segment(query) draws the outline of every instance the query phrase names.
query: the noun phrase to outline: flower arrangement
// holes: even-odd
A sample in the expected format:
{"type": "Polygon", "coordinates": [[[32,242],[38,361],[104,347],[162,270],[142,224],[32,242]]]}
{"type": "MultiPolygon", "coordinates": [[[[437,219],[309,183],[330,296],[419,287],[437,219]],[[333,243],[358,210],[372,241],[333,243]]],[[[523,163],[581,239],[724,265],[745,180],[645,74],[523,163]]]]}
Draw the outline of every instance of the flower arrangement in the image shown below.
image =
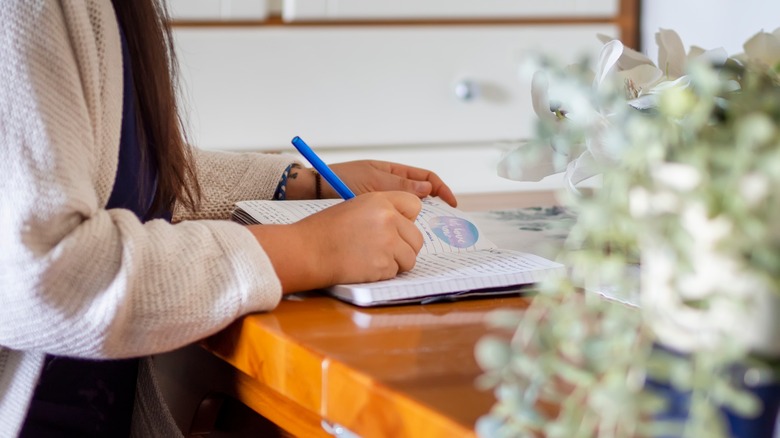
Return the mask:
{"type": "Polygon", "coordinates": [[[607,37],[593,72],[587,62],[559,68],[550,60],[537,61],[532,83],[533,107],[539,118],[536,138],[502,160],[499,171],[508,178],[528,180],[563,171],[570,192],[564,203],[578,215],[560,258],[571,268],[568,276],[544,282],[528,308],[520,313],[504,311],[492,315],[489,323],[506,334],[486,336],[476,347],[476,358],[484,370],[478,385],[496,390],[497,404],[477,425],[480,436],[730,436],[771,436],[780,396],[776,369],[780,356],[780,50],[780,28],[772,33],[760,32],[745,42],[743,54],[729,56],[722,50],[685,49],[676,32],[662,29],[655,37],[659,47],[659,64],[607,37]],[[632,307],[584,291],[608,289],[613,296],[639,304],[632,307]],[[580,192],[577,184],[597,174],[601,180],[593,190],[580,192]],[[751,423],[757,430],[737,428],[751,423]]]}

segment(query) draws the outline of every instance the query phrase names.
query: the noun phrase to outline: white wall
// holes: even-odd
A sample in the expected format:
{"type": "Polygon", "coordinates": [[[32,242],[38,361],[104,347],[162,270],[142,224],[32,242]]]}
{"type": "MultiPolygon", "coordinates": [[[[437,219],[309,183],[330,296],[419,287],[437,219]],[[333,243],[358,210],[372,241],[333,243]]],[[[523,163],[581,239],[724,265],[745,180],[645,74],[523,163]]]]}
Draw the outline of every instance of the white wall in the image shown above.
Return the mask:
{"type": "Polygon", "coordinates": [[[742,52],[742,43],[760,30],[771,32],[780,26],[780,1],[776,0],[644,0],[642,4],[642,51],[655,61],[657,57],[657,48],[654,35],[661,28],[668,28],[677,31],[686,47],[697,45],[706,49],[724,47],[730,55],[742,52]]]}

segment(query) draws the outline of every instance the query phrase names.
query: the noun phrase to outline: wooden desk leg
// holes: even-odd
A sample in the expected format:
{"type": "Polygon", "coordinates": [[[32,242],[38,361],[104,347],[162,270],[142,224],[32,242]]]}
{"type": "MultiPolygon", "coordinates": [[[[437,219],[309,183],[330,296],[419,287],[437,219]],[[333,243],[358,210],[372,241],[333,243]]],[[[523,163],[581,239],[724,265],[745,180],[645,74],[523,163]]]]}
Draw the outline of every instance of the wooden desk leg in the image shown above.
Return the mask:
{"type": "Polygon", "coordinates": [[[215,438],[219,437],[268,436],[331,437],[321,426],[321,419],[319,415],[301,407],[285,396],[237,370],[227,363],[197,345],[192,345],[182,349],[156,357],[157,377],[171,412],[184,436],[215,438]],[[248,418],[249,409],[265,418],[248,418]]]}

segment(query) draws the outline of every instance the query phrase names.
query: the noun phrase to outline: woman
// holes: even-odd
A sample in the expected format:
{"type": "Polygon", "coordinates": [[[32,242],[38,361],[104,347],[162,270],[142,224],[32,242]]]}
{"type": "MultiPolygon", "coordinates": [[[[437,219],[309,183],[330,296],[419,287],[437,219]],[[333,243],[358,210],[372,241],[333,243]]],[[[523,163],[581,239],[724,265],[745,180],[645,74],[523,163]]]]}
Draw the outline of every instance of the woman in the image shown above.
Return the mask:
{"type": "MultiPolygon", "coordinates": [[[[234,202],[243,199],[316,197],[316,175],[285,156],[204,152],[186,147],[175,106],[170,41],[161,7],[152,0],[3,0],[0,7],[0,194],[0,436],[128,436],[134,404],[137,424],[150,424],[145,414],[161,412],[140,402],[154,396],[145,386],[135,394],[137,380],[147,382],[150,370],[145,356],[178,348],[218,331],[243,314],[274,309],[283,294],[341,283],[386,279],[412,267],[423,240],[412,222],[420,208],[419,196],[436,195],[455,205],[453,193],[434,173],[386,162],[350,162],[332,167],[359,196],[292,225],[243,227],[226,220],[234,202]]],[[[152,426],[161,435],[169,433],[161,424],[152,426]]],[[[325,185],[322,196],[336,196],[325,185]]]]}

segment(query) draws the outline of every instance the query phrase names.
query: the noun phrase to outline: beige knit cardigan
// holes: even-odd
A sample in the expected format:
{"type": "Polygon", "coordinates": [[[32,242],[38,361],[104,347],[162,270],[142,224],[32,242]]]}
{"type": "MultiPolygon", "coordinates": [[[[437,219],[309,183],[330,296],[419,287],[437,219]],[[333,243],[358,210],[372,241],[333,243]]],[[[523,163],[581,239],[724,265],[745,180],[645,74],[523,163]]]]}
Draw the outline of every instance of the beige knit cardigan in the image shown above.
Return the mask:
{"type": "Polygon", "coordinates": [[[273,309],[281,298],[281,286],[265,253],[246,229],[225,219],[235,200],[270,198],[290,157],[259,154],[237,154],[196,151],[196,160],[205,191],[204,208],[197,217],[177,209],[177,219],[194,219],[172,224],[159,219],[142,224],[130,210],[105,209],[117,168],[123,93],[121,48],[118,27],[110,0],[1,0],[0,15],[0,437],[15,436],[24,418],[46,353],[89,358],[123,358],[149,355],[175,349],[214,333],[245,313],[273,309]]]}

